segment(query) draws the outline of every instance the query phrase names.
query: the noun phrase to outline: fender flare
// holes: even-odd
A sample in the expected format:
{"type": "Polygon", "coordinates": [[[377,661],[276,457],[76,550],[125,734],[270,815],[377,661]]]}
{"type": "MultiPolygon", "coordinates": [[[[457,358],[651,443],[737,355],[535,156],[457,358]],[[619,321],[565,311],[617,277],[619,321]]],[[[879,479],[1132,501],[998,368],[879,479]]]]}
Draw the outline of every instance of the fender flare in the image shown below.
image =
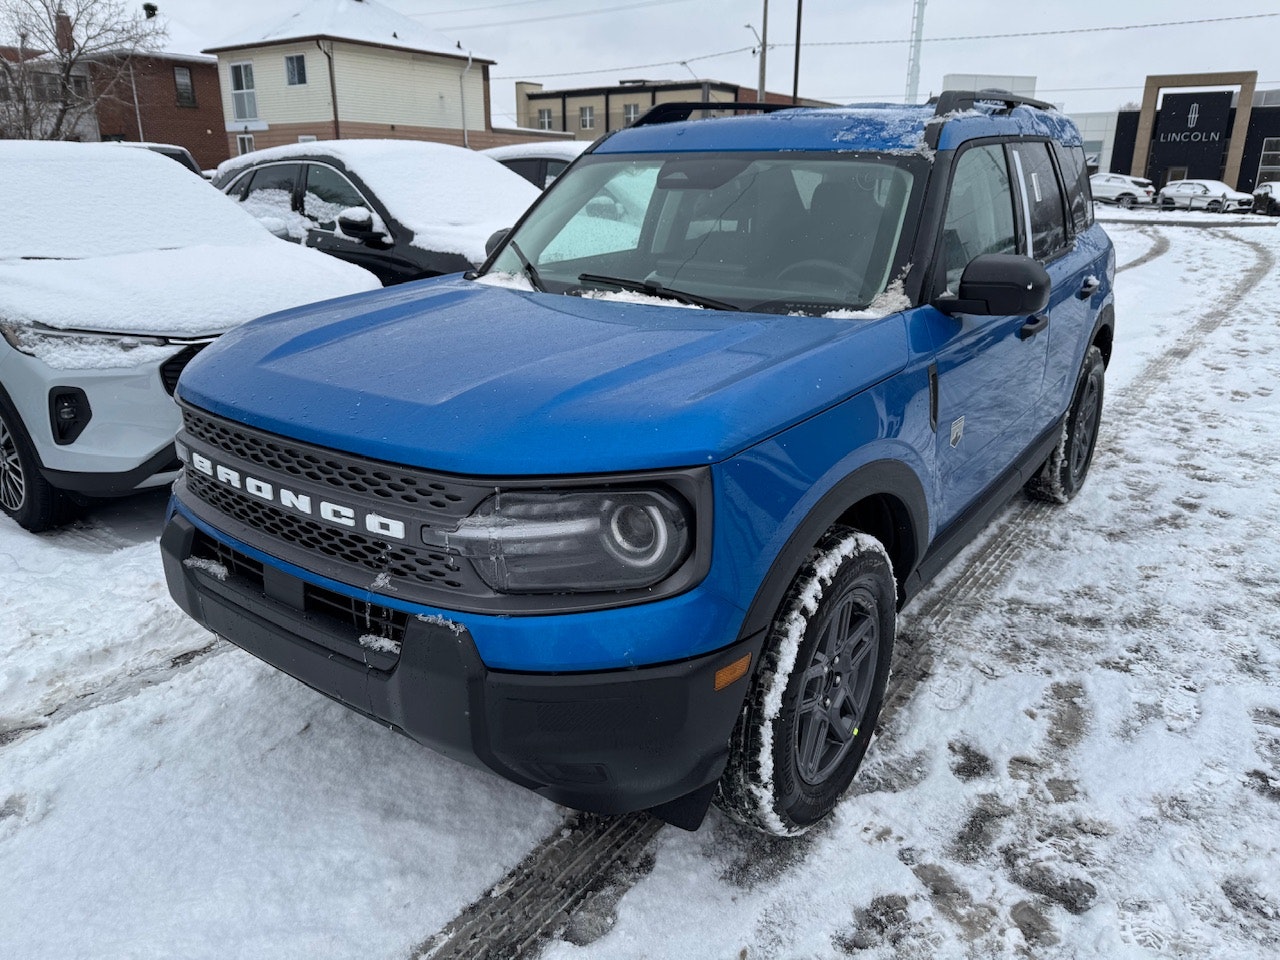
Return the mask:
{"type": "Polygon", "coordinates": [[[902,603],[904,586],[926,552],[929,536],[928,503],[923,486],[915,472],[903,462],[894,460],[877,460],[860,467],[830,488],[792,532],[770,566],[748,609],[739,634],[739,641],[755,636],[769,626],[792,580],[813,547],[825,532],[861,501],[879,495],[891,497],[904,507],[904,516],[894,518],[900,530],[904,523],[909,526],[897,543],[889,546],[902,603]]]}

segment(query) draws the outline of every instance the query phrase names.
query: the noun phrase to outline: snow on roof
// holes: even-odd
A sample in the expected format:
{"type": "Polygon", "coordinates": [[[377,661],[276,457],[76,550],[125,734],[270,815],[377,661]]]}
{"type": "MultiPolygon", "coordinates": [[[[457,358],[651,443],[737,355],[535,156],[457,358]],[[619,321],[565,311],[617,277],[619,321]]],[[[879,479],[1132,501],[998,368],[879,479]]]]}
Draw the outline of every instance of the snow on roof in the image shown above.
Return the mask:
{"type": "Polygon", "coordinates": [[[307,0],[284,20],[244,31],[214,46],[206,48],[206,53],[242,47],[265,45],[319,37],[398,48],[413,51],[465,57],[468,53],[458,43],[428,29],[415,20],[385,7],[373,0],[307,0]]]}
{"type": "Polygon", "coordinates": [[[540,140],[526,143],[511,144],[487,149],[480,152],[499,161],[512,159],[539,158],[573,160],[591,145],[591,141],[579,140],[564,140],[554,141],[540,140]]]}
{"type": "Polygon", "coordinates": [[[168,158],[148,150],[122,149],[115,144],[24,141],[0,141],[0,208],[9,214],[11,227],[0,232],[0,261],[12,258],[82,258],[188,246],[199,236],[204,243],[246,244],[279,242],[208,184],[168,158]]]}
{"type": "Polygon", "coordinates": [[[257,151],[224,161],[218,168],[218,177],[258,161],[299,157],[329,157],[339,161],[368,187],[394,218],[414,233],[413,245],[426,250],[460,254],[477,264],[485,260],[485,242],[495,230],[511,227],[540,194],[538,188],[489,157],[468,149],[429,141],[358,139],[294,144],[257,151]]]}

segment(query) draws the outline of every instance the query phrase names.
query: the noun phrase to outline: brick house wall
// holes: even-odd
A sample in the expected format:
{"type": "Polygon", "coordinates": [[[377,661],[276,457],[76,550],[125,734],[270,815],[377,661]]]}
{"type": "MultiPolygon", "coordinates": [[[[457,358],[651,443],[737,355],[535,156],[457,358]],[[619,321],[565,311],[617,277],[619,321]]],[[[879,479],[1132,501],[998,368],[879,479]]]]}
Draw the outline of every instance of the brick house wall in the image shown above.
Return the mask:
{"type": "Polygon", "coordinates": [[[199,60],[160,56],[134,58],[131,86],[127,71],[123,83],[98,105],[98,127],[102,139],[170,143],[186,147],[203,169],[215,167],[230,156],[226,133],[217,64],[212,58],[199,60]],[[184,68],[190,71],[195,105],[181,104],[174,68],[184,68]],[[132,96],[135,88],[137,93],[137,110],[132,96]]]}

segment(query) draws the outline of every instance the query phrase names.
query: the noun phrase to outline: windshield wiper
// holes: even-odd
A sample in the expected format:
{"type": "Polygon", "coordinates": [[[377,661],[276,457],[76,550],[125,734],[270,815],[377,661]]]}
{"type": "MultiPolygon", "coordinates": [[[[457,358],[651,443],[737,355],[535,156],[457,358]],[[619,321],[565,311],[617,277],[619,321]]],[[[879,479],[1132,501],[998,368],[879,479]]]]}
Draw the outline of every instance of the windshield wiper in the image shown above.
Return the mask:
{"type": "Polygon", "coordinates": [[[737,311],[742,309],[734,304],[665,286],[660,281],[649,279],[643,281],[589,273],[582,273],[577,279],[582,283],[606,284],[628,291],[642,293],[691,305],[726,311],[737,311]]]}
{"type": "Polygon", "coordinates": [[[536,268],[530,260],[526,257],[516,241],[512,240],[508,244],[521,263],[524,272],[534,289],[540,292],[548,292],[543,284],[536,268]]]}

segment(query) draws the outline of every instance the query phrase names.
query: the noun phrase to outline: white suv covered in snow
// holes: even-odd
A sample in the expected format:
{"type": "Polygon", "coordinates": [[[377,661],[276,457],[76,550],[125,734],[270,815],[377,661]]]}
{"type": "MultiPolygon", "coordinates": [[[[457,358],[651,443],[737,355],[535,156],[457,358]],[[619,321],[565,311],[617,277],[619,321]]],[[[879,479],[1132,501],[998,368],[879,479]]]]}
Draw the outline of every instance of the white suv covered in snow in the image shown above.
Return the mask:
{"type": "Polygon", "coordinates": [[[173,438],[182,419],[171,396],[184,363],[219,334],[248,319],[288,307],[376,288],[377,280],[365,270],[279,241],[211,186],[163,156],[146,150],[123,150],[113,145],[0,141],[0,202],[9,226],[0,233],[0,509],[29,530],[43,530],[69,520],[83,496],[113,496],[171,482],[178,468],[173,438]]]}
{"type": "Polygon", "coordinates": [[[1179,208],[1212,212],[1247,212],[1252,209],[1254,199],[1252,195],[1235,190],[1224,182],[1215,180],[1189,179],[1170,182],[1158,192],[1157,202],[1165,209],[1179,208]]]}
{"type": "Polygon", "coordinates": [[[1114,173],[1098,173],[1090,177],[1091,192],[1094,200],[1103,202],[1114,203],[1126,208],[1141,204],[1152,204],[1155,198],[1155,188],[1150,180],[1114,173]]]}

